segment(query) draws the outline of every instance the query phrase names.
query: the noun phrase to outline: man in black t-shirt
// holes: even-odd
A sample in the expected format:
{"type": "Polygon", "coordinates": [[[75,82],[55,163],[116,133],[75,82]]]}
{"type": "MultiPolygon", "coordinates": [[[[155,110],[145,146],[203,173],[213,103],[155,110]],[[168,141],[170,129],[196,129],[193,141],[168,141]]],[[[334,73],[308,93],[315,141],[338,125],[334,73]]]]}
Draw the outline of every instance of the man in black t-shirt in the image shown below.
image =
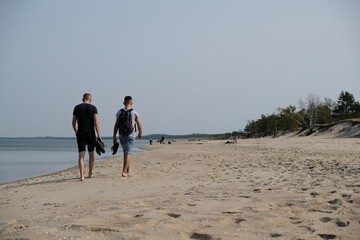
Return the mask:
{"type": "Polygon", "coordinates": [[[96,139],[95,129],[99,140],[101,140],[100,133],[100,126],[97,109],[94,105],[91,104],[92,99],[92,95],[89,93],[84,93],[82,101],[84,102],[74,107],[73,113],[72,126],[74,131],[76,135],[79,154],[78,162],[80,173],[80,181],[84,181],[84,160],[85,156],[86,146],[89,153],[89,178],[93,177],[92,176],[94,163],[94,151],[96,139]]]}

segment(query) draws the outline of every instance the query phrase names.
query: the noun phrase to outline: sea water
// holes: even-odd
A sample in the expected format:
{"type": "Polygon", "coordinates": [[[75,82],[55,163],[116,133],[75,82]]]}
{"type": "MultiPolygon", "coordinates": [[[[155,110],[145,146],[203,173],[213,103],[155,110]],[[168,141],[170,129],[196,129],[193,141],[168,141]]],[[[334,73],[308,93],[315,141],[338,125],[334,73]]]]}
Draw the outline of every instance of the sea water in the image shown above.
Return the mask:
{"type": "MultiPolygon", "coordinates": [[[[78,153],[76,139],[74,138],[0,138],[0,183],[5,183],[48,174],[63,170],[71,167],[78,166],[78,153]]],[[[99,156],[95,151],[95,161],[103,160],[112,157],[111,147],[113,144],[111,139],[104,139],[103,141],[106,146],[106,153],[99,156]]],[[[141,153],[140,147],[148,142],[144,140],[135,140],[134,153],[141,153]]],[[[116,156],[120,156],[122,152],[120,146],[116,156]]],[[[88,153],[85,158],[88,163],[88,153]]]]}

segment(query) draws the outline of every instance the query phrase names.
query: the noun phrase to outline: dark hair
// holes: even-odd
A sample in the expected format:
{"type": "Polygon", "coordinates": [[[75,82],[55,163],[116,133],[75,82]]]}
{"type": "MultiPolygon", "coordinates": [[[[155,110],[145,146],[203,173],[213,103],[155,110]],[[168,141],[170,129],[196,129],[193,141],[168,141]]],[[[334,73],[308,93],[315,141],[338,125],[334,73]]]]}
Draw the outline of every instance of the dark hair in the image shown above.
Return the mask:
{"type": "Polygon", "coordinates": [[[91,96],[91,94],[89,93],[85,93],[83,96],[82,102],[83,101],[88,100],[91,96]]]}
{"type": "Polygon", "coordinates": [[[124,98],[124,102],[127,102],[132,101],[132,97],[131,96],[127,96],[124,98]]]}

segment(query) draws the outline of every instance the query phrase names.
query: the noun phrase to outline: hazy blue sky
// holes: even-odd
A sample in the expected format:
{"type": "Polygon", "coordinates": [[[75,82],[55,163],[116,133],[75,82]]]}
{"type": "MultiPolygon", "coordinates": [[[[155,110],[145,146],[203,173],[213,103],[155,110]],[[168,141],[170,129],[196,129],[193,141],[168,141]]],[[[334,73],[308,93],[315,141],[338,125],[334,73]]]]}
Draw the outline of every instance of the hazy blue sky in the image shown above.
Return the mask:
{"type": "Polygon", "coordinates": [[[336,100],[341,90],[350,91],[359,102],[360,98],[360,0],[303,0],[299,1],[277,0],[272,1],[212,0],[91,1],[87,0],[39,1],[0,0],[0,102],[1,116],[0,137],[37,136],[74,136],[71,126],[72,112],[75,105],[81,102],[82,94],[90,91],[93,95],[93,104],[98,107],[103,136],[111,136],[117,110],[121,107],[124,95],[133,95],[134,107],[140,112],[145,134],[158,133],[178,134],[230,132],[244,128],[248,120],[259,118],[261,114],[275,112],[277,107],[298,106],[299,99],[306,99],[309,94],[316,94],[322,99],[326,97],[336,100]]]}

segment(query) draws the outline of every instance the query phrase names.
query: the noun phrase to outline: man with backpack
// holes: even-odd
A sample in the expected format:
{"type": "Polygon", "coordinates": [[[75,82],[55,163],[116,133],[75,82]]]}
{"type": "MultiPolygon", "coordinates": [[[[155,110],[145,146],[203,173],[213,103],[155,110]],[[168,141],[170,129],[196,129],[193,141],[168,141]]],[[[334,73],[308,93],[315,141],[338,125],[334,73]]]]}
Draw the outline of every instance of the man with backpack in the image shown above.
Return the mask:
{"type": "MultiPolygon", "coordinates": [[[[119,132],[120,143],[122,147],[123,151],[123,156],[124,160],[123,165],[122,177],[127,177],[130,171],[130,160],[134,143],[136,136],[136,132],[138,138],[142,138],[142,126],[139,118],[139,114],[136,110],[132,108],[132,104],[133,104],[131,96],[126,96],[123,103],[125,108],[120,109],[116,114],[116,121],[114,127],[113,140],[114,146],[116,146],[117,140],[117,132],[119,132]]],[[[114,152],[116,153],[116,149],[114,152]]]]}

